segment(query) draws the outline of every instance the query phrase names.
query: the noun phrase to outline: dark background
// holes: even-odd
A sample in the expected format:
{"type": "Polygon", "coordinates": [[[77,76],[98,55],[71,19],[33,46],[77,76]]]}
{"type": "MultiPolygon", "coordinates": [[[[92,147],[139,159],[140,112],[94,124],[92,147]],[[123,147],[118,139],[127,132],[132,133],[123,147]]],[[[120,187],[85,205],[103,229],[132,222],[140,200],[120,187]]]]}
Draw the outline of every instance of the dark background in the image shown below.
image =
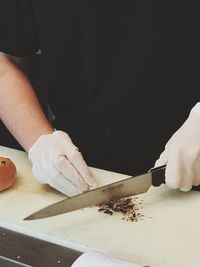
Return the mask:
{"type": "MultiPolygon", "coordinates": [[[[27,60],[25,66],[27,75],[37,94],[43,109],[46,115],[48,116],[47,103],[47,94],[42,84],[42,74],[41,61],[41,56],[38,54],[34,56],[27,60]]],[[[0,145],[9,147],[17,149],[24,150],[23,149],[20,145],[9,132],[6,128],[2,122],[0,122],[0,145]]]]}

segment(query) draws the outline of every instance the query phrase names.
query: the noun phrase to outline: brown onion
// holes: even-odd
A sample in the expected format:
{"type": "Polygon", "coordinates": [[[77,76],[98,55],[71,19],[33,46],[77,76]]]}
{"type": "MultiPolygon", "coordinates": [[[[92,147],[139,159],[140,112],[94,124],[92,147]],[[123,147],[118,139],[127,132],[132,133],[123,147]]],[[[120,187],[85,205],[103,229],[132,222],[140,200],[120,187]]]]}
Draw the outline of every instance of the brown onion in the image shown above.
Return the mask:
{"type": "Polygon", "coordinates": [[[0,157],[0,191],[2,191],[8,188],[15,182],[16,178],[16,168],[14,164],[10,159],[2,157],[0,157]]]}

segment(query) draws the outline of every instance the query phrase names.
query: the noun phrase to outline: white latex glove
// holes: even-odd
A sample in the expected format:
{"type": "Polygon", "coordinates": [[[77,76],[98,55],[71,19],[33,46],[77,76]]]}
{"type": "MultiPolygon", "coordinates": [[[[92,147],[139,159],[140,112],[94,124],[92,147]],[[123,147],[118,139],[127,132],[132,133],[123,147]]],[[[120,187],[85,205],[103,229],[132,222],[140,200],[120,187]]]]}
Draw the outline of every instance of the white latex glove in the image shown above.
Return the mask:
{"type": "Polygon", "coordinates": [[[87,166],[82,156],[77,147],[73,144],[71,139],[67,133],[60,131],[56,131],[51,134],[44,135],[40,136],[30,149],[28,153],[28,157],[32,163],[32,171],[34,176],[39,182],[44,184],[48,184],[59,191],[69,196],[76,195],[88,190],[96,188],[96,183],[94,178],[91,172],[87,166]]]}
{"type": "Polygon", "coordinates": [[[171,138],[166,145],[164,150],[160,156],[160,158],[156,161],[155,166],[156,167],[167,164],[166,169],[166,182],[167,186],[174,189],[179,188],[183,191],[189,191],[193,185],[196,186],[200,184],[200,103],[197,103],[192,109],[188,118],[184,123],[178,130],[171,138]]]}

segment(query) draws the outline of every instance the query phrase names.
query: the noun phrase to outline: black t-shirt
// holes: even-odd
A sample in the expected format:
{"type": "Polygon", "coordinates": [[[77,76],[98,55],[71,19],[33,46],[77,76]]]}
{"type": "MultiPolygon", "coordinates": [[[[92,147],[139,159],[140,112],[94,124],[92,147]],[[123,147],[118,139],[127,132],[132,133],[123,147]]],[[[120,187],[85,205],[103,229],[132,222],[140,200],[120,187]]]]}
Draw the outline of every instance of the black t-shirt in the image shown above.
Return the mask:
{"type": "Polygon", "coordinates": [[[191,108],[199,101],[200,88],[199,73],[200,47],[200,35],[199,8],[194,1],[173,1],[99,0],[41,0],[0,0],[0,50],[15,56],[30,56],[40,49],[41,53],[44,80],[49,96],[49,103],[56,117],[55,127],[69,133],[73,141],[80,149],[86,161],[89,165],[116,171],[133,174],[148,170],[162,151],[167,140],[181,125],[187,117],[191,108]]]}

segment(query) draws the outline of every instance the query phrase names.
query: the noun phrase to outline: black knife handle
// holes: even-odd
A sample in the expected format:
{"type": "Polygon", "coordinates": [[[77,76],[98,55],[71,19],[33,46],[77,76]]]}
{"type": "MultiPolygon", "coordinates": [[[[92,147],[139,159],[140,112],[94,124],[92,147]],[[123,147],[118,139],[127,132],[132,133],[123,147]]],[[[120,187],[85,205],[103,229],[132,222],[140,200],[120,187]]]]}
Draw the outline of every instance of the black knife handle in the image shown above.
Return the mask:
{"type": "MultiPolygon", "coordinates": [[[[165,183],[165,173],[166,165],[164,165],[154,168],[153,167],[150,171],[152,175],[152,185],[156,187],[160,186],[161,184],[165,183]]],[[[193,185],[192,190],[196,191],[200,191],[200,185],[198,186],[194,186],[193,185]]]]}
{"type": "Polygon", "coordinates": [[[165,183],[165,173],[166,165],[164,165],[154,168],[153,167],[150,171],[152,175],[152,185],[156,187],[160,186],[161,184],[165,183]]]}

